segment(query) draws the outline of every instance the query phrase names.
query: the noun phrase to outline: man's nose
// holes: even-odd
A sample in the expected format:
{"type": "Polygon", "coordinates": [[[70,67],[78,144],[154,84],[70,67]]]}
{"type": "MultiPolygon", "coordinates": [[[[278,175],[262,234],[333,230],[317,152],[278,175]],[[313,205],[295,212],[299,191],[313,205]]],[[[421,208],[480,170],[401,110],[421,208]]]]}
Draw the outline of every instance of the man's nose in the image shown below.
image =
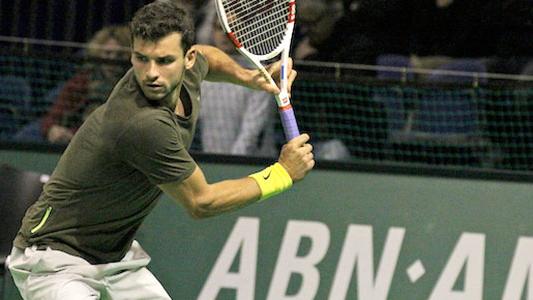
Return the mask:
{"type": "Polygon", "coordinates": [[[148,80],[154,80],[158,78],[159,74],[158,68],[156,64],[154,62],[150,62],[147,67],[147,69],[146,76],[148,80]]]}

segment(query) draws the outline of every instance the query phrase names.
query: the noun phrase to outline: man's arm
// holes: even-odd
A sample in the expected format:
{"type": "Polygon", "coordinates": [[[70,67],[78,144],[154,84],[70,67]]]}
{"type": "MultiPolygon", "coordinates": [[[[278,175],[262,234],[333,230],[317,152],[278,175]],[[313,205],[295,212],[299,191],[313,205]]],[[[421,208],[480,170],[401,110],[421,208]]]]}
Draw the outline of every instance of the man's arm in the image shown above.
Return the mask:
{"type": "MultiPolygon", "coordinates": [[[[261,90],[274,94],[278,94],[280,91],[278,87],[272,84],[264,78],[258,70],[244,68],[228,55],[219,49],[211,46],[203,45],[194,45],[193,49],[203,54],[209,62],[209,70],[206,78],[205,79],[209,81],[221,81],[228,82],[244,86],[249,88],[261,90]]],[[[267,67],[267,69],[274,79],[279,78],[279,75],[281,63],[279,61],[267,67]]],[[[289,58],[288,69],[288,84],[289,90],[296,76],[296,71],[292,70],[292,60],[289,58]]]]}
{"type": "Polygon", "coordinates": [[[209,70],[206,78],[205,79],[209,81],[221,81],[228,82],[245,86],[248,86],[247,80],[252,76],[254,71],[249,69],[244,68],[232,58],[224,52],[216,47],[205,45],[193,45],[192,48],[202,53],[209,63],[209,70]]]}
{"type": "MultiPolygon", "coordinates": [[[[210,184],[206,180],[200,168],[197,166],[192,175],[183,181],[167,183],[159,185],[160,189],[176,201],[184,205],[192,216],[196,218],[203,218],[216,215],[228,211],[234,210],[255,202],[260,199],[263,191],[258,183],[255,179],[248,177],[230,180],[226,180],[210,184]]],[[[304,134],[295,138],[286,144],[282,149],[279,159],[279,163],[289,175],[293,182],[303,179],[307,172],[313,168],[314,162],[311,145],[307,143],[309,136],[304,134]]]]}
{"type": "Polygon", "coordinates": [[[183,181],[178,183],[169,183],[159,185],[160,189],[180,204],[184,205],[193,218],[203,218],[213,216],[221,213],[239,208],[259,200],[261,192],[258,186],[252,178],[243,178],[218,182],[210,185],[206,180],[202,170],[197,165],[195,170],[190,177],[183,181]]]}

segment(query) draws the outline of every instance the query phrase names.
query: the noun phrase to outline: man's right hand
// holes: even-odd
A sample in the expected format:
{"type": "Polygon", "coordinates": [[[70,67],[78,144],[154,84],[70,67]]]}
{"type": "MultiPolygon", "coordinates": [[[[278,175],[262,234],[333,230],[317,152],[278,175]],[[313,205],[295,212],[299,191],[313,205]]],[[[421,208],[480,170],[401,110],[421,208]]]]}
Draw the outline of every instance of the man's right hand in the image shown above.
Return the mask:
{"type": "Polygon", "coordinates": [[[47,138],[50,143],[59,144],[65,144],[69,143],[73,136],[73,134],[68,128],[61,126],[57,125],[54,125],[49,129],[48,133],[47,138]]]}
{"type": "Polygon", "coordinates": [[[301,134],[287,143],[282,147],[278,162],[284,167],[291,177],[294,182],[302,180],[305,176],[315,165],[314,156],[312,152],[313,148],[311,144],[307,143],[310,138],[308,134],[301,134]]]}

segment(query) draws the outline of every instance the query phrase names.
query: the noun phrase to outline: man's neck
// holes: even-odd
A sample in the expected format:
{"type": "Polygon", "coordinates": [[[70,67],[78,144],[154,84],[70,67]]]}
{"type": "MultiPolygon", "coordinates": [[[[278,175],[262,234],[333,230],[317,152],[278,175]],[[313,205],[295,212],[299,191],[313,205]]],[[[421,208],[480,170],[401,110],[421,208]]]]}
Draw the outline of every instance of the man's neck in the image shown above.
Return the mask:
{"type": "Polygon", "coordinates": [[[173,110],[176,110],[178,106],[178,103],[180,103],[179,99],[181,87],[176,87],[175,89],[164,98],[161,100],[161,104],[173,110]]]}

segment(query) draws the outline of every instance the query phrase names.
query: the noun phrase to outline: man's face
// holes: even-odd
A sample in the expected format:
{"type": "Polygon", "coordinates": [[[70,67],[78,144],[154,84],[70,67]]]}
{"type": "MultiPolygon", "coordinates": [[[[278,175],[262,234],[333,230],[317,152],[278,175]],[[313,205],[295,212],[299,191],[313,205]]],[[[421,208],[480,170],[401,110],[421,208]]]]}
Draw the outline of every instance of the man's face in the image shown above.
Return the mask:
{"type": "Polygon", "coordinates": [[[131,59],[136,79],[144,94],[150,100],[159,101],[170,95],[172,97],[176,88],[180,87],[185,69],[192,67],[194,60],[194,55],[184,53],[181,44],[181,33],[172,33],[156,41],[146,41],[138,38],[134,38],[132,55],[131,59]]]}

